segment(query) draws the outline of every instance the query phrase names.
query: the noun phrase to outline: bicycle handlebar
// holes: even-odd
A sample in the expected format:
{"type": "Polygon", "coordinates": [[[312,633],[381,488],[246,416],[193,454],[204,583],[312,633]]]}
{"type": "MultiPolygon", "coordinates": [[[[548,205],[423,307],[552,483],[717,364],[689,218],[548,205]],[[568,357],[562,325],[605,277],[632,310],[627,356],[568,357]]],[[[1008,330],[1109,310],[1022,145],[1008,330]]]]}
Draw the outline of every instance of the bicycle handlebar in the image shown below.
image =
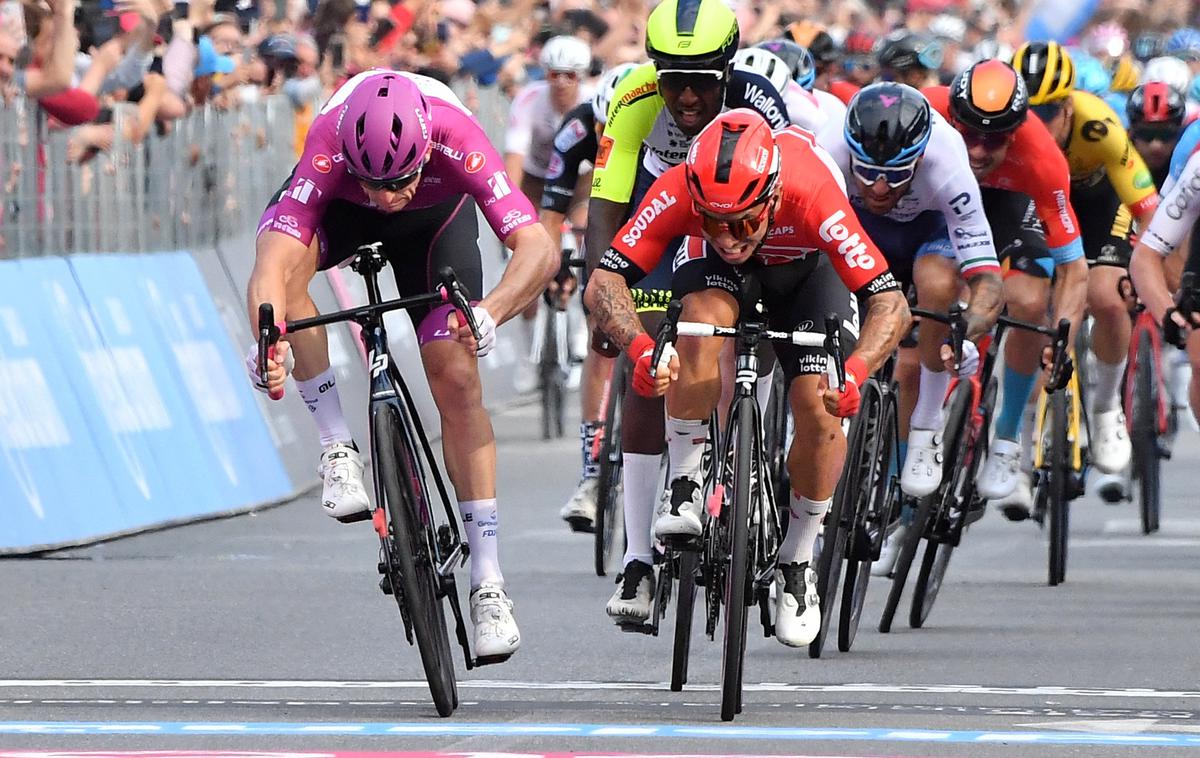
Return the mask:
{"type": "MultiPolygon", "coordinates": [[[[434,292],[390,300],[293,321],[275,322],[273,307],[270,303],[260,303],[258,322],[258,347],[257,368],[260,379],[265,386],[267,379],[267,360],[273,358],[273,350],[276,343],[282,336],[303,330],[345,321],[352,321],[364,325],[390,311],[449,302],[459,313],[468,326],[477,341],[480,337],[477,323],[470,305],[468,291],[449,266],[439,271],[440,283],[434,292]]],[[[284,392],[270,393],[272,400],[282,399],[284,392]]]]}

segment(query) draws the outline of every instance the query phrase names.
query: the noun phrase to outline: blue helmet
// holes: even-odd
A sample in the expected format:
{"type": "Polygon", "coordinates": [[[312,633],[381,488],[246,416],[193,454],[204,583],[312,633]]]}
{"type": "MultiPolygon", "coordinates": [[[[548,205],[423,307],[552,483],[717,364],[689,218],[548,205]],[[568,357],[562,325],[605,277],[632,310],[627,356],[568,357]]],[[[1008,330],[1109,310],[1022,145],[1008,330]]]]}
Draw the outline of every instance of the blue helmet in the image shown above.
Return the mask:
{"type": "Polygon", "coordinates": [[[793,80],[806,90],[811,92],[815,85],[816,71],[816,62],[808,49],[790,40],[781,38],[759,43],[756,47],[771,52],[785,62],[788,66],[793,80]]]}
{"type": "Polygon", "coordinates": [[[1200,59],[1200,30],[1194,27],[1183,27],[1174,32],[1167,40],[1164,51],[1169,55],[1173,55],[1195,59],[1200,59]]]}
{"type": "Polygon", "coordinates": [[[1081,51],[1072,50],[1071,55],[1076,68],[1076,77],[1075,88],[1097,95],[1103,95],[1109,91],[1111,84],[1111,76],[1100,61],[1096,58],[1081,51]]]}

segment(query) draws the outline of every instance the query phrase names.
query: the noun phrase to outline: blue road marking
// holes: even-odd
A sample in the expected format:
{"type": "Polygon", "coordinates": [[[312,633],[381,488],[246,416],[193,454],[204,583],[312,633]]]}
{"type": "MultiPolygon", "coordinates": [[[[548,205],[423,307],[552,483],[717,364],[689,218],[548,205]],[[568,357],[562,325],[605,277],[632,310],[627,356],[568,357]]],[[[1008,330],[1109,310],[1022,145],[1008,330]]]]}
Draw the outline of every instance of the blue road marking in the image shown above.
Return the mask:
{"type": "Polygon", "coordinates": [[[1173,747],[1200,747],[1200,736],[1159,733],[1126,734],[1019,731],[964,731],[892,728],[709,726],[598,724],[506,723],[314,723],[290,722],[61,722],[0,721],[0,734],[61,734],[84,735],[112,734],[175,735],[362,735],[458,736],[475,735],[499,736],[640,737],[740,740],[918,742],[959,743],[1014,743],[1043,745],[1107,745],[1173,747]]]}

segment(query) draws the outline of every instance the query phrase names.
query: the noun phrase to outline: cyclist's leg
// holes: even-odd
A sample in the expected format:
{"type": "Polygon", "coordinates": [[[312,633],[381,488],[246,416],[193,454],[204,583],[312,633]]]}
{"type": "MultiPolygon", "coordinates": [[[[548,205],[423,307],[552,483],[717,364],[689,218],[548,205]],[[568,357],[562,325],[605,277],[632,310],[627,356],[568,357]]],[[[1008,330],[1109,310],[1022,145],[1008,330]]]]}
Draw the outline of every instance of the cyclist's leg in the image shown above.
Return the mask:
{"type": "MultiPolygon", "coordinates": [[[[1032,202],[1026,196],[1001,190],[985,190],[983,194],[985,211],[992,229],[998,255],[1005,270],[1004,290],[1009,316],[1038,324],[1045,323],[1051,292],[1050,280],[1053,274],[1053,263],[1032,202]]],[[[1014,497],[1024,503],[1030,499],[1027,473],[1022,470],[1024,456],[1019,439],[1026,404],[1034,388],[1040,366],[1040,354],[1047,340],[1040,335],[1022,330],[1013,330],[1008,333],[1004,347],[1005,364],[1001,405],[995,422],[995,435],[978,484],[980,496],[996,500],[1014,497]]]]}
{"type": "MultiPolygon", "coordinates": [[[[336,375],[329,362],[327,330],[322,327],[298,332],[288,337],[296,363],[293,374],[299,391],[316,424],[323,450],[318,470],[323,480],[322,505],[327,514],[340,520],[353,521],[364,517],[369,507],[368,493],[363,483],[363,466],[344,414],[336,384],[336,375]]],[[[288,273],[286,313],[277,316],[295,319],[316,316],[318,311],[308,291],[308,287],[317,270],[326,270],[355,255],[358,245],[376,240],[371,237],[383,216],[374,211],[341,201],[334,201],[329,204],[310,246],[311,255],[304,260],[301,268],[288,273]]],[[[260,224],[261,230],[274,220],[275,206],[269,205],[260,224]]]]}
{"type": "MultiPolygon", "coordinates": [[[[816,589],[816,574],[811,565],[816,537],[830,504],[844,465],[847,444],[841,419],[827,413],[817,391],[827,361],[822,348],[803,348],[785,344],[774,345],[785,376],[790,407],[795,421],[795,433],[786,459],[791,483],[788,529],[778,551],[776,579],[776,638],[786,646],[807,646],[819,633],[821,614],[816,589]]],[[[852,351],[858,336],[857,300],[841,282],[828,258],[824,257],[783,266],[772,266],[764,278],[764,294],[773,328],[784,330],[820,330],[827,314],[836,313],[842,323],[842,345],[847,355],[852,351]]]]}

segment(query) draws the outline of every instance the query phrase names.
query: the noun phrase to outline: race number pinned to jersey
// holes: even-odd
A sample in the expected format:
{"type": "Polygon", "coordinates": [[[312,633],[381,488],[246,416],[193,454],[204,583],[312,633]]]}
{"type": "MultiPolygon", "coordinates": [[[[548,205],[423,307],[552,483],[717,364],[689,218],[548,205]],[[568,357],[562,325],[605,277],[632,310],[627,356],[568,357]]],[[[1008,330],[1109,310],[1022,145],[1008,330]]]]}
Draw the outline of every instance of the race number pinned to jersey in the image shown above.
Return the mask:
{"type": "Polygon", "coordinates": [[[595,164],[595,168],[602,169],[606,167],[614,141],[611,137],[605,136],[600,140],[595,164]]]}
{"type": "Polygon", "coordinates": [[[483,168],[486,162],[486,157],[482,152],[476,151],[469,152],[464,160],[464,168],[467,173],[472,174],[476,173],[483,168]]]}
{"type": "Polygon", "coordinates": [[[332,160],[328,155],[322,154],[313,155],[312,161],[312,165],[315,170],[322,174],[328,174],[332,169],[332,160]]]}

